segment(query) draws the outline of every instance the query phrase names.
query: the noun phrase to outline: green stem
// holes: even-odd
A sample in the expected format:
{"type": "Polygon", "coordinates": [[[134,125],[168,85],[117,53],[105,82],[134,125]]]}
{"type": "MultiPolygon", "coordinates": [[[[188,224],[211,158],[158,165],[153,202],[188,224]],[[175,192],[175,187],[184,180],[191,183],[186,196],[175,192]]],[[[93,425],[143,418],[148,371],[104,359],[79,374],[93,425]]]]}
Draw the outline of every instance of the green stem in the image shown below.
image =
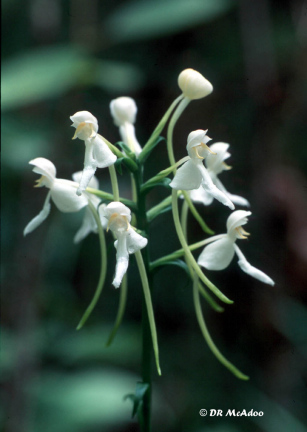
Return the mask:
{"type": "Polygon", "coordinates": [[[168,196],[158,204],[147,211],[147,218],[148,222],[150,222],[156,217],[161,214],[162,211],[166,208],[171,205],[172,200],[171,196],[168,196]]]}
{"type": "MultiPolygon", "coordinates": [[[[185,249],[182,248],[170,254],[158,259],[154,261],[150,264],[150,270],[152,270],[157,267],[168,263],[169,262],[181,257],[185,254],[185,249]]],[[[225,237],[225,234],[220,234],[196,243],[192,244],[193,245],[188,245],[189,250],[192,251],[197,249],[221,238],[225,237]]]]}
{"type": "Polygon", "coordinates": [[[204,274],[201,270],[199,266],[193,256],[185,239],[180,222],[179,217],[177,197],[177,191],[173,189],[172,194],[172,201],[173,217],[176,231],[180,242],[184,250],[187,259],[188,259],[196,273],[207,287],[221,300],[226,303],[230,304],[234,303],[224,295],[204,274]]]}
{"type": "Polygon", "coordinates": [[[156,328],[153,309],[152,305],[150,289],[149,285],[146,271],[144,263],[141,252],[137,251],[135,254],[136,259],[141,279],[143,288],[145,301],[146,305],[147,313],[151,334],[157,370],[159,375],[161,375],[161,371],[159,363],[159,352],[157,336],[156,328]]]}
{"type": "Polygon", "coordinates": [[[96,305],[101,294],[104,285],[107,269],[107,253],[106,246],[105,237],[103,229],[101,225],[100,219],[95,207],[89,199],[88,206],[92,212],[96,222],[98,228],[98,232],[100,244],[101,254],[101,264],[100,275],[96,290],[93,298],[91,302],[82,317],[77,327],[77,331],[81,329],[89,317],[96,305]]]}
{"type": "Polygon", "coordinates": [[[200,328],[209,348],[218,360],[238,378],[243,380],[247,380],[250,378],[244,374],[239,370],[230,362],[223,356],[214,343],[209,333],[202,313],[199,296],[198,283],[198,278],[195,274],[193,286],[193,292],[194,304],[197,318],[200,328]]]}
{"type": "Polygon", "coordinates": [[[188,204],[189,208],[190,208],[191,212],[200,225],[203,230],[208,234],[213,235],[214,233],[207,225],[203,219],[198,212],[193,203],[191,199],[186,191],[182,191],[183,197],[184,195],[185,200],[188,204]]]}
{"type": "Polygon", "coordinates": [[[127,279],[127,274],[126,274],[123,279],[120,289],[120,294],[119,305],[117,314],[115,322],[112,330],[106,344],[107,347],[111,345],[120,325],[121,324],[125,309],[126,304],[127,292],[127,284],[128,286],[127,279]]]}
{"type": "MultiPolygon", "coordinates": [[[[131,176],[131,182],[132,198],[133,202],[137,202],[138,198],[137,190],[136,185],[135,179],[132,173],[131,176]]],[[[136,224],[136,219],[135,214],[132,215],[131,224],[134,225],[136,224]]]]}
{"type": "Polygon", "coordinates": [[[154,186],[156,182],[160,181],[163,178],[167,176],[173,172],[177,167],[190,159],[190,157],[186,156],[173,165],[161,171],[155,176],[151,178],[147,181],[141,186],[141,190],[142,192],[148,188],[154,186]]]}
{"type": "Polygon", "coordinates": [[[149,152],[159,136],[168,120],[171,113],[177,104],[182,100],[183,96],[184,95],[180,95],[179,97],[175,99],[162,118],[152,134],[147,142],[143,148],[143,149],[138,158],[141,164],[149,152]]]}
{"type": "Polygon", "coordinates": [[[175,160],[173,150],[173,131],[176,123],[182,113],[189,103],[191,99],[185,98],[184,98],[177,107],[170,121],[167,132],[167,148],[170,164],[170,165],[174,165],[175,164],[175,160]]]}
{"type": "MultiPolygon", "coordinates": [[[[210,306],[216,311],[219,312],[223,312],[224,309],[219,305],[216,302],[209,294],[201,284],[202,283],[198,283],[198,288],[201,293],[210,306]]],[[[182,208],[181,215],[181,224],[184,236],[187,241],[188,212],[189,208],[187,201],[184,201],[182,208]]],[[[192,280],[194,280],[194,271],[189,261],[189,260],[186,259],[186,263],[189,269],[189,270],[192,280]]]]}
{"type": "MultiPolygon", "coordinates": [[[[111,202],[111,201],[115,201],[115,197],[112,194],[101,191],[97,189],[89,188],[90,187],[86,188],[86,192],[88,192],[94,195],[99,197],[99,198],[107,200],[111,202]]],[[[119,197],[117,201],[119,201],[128,206],[131,210],[136,211],[137,211],[137,204],[131,200],[119,197]]]]}
{"type": "Polygon", "coordinates": [[[119,190],[118,185],[117,176],[114,164],[110,166],[109,165],[109,170],[112,187],[113,197],[114,197],[114,201],[118,201],[120,200],[119,195],[119,190]]]}
{"type": "Polygon", "coordinates": [[[117,148],[117,147],[112,144],[105,138],[101,136],[104,141],[108,146],[113,153],[119,158],[123,159],[124,162],[131,172],[134,172],[138,170],[138,166],[132,159],[128,157],[117,148]]]}

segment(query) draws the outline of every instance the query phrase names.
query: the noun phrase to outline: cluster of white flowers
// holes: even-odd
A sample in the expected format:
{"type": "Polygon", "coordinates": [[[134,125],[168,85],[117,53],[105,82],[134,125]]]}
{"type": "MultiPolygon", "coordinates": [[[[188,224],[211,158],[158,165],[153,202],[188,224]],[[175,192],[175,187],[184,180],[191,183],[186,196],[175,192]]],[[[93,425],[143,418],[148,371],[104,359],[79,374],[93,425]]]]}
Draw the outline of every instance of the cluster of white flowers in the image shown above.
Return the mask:
{"type": "MultiPolygon", "coordinates": [[[[116,264],[113,286],[119,288],[128,268],[130,254],[136,254],[150,318],[156,358],[158,354],[155,329],[144,265],[140,263],[140,250],[146,247],[148,242],[147,238],[138,233],[131,223],[132,217],[130,208],[122,203],[130,200],[120,198],[114,165],[120,155],[118,163],[126,162],[132,174],[141,167],[139,177],[134,176],[134,186],[137,190],[130,202],[138,209],[138,197],[142,196],[143,161],[156,145],[156,139],[170,117],[174,108],[178,104],[169,123],[167,146],[171,166],[149,181],[152,186],[174,170],[174,177],[167,187],[171,186],[177,204],[177,190],[184,200],[196,202],[208,206],[216,199],[233,211],[236,205],[250,207],[249,202],[243,197],[229,193],[218,176],[231,168],[225,161],[230,157],[229,144],[222,142],[207,145],[211,139],[207,135],[207,130],[197,129],[188,135],[186,148],[188,155],[175,164],[172,146],[172,131],[179,116],[190,101],[207,96],[213,91],[212,84],[200,74],[192,69],[186,69],[178,76],[178,83],[183,95],[175,100],[143,149],[136,138],[134,125],[136,120],[137,108],[135,101],[129,97],[120,97],[111,101],[110,106],[111,114],[124,144],[122,152],[98,133],[98,121],[89,111],[80,111],[71,116],[72,125],[76,130],[73,138],[83,140],[85,145],[84,169],[72,175],[73,181],[56,178],[56,168],[52,162],[41,157],[32,160],[28,163],[34,166],[33,171],[41,176],[36,186],[49,189],[42,211],[28,223],[24,231],[24,236],[37,228],[47,217],[50,211],[50,199],[62,213],[76,212],[86,207],[83,223],[73,239],[76,243],[82,240],[91,232],[97,233],[110,230],[115,238],[116,264]],[[94,175],[97,169],[109,167],[110,172],[113,195],[99,190],[98,180],[94,175]]],[[[236,253],[240,268],[249,275],[267,284],[274,285],[273,280],[248,262],[236,243],[237,239],[247,239],[248,234],[243,228],[252,212],[243,210],[234,210],[227,219],[227,233],[203,240],[206,245],[196,262],[189,250],[177,217],[172,200],[175,226],[186,257],[190,262],[191,275],[204,276],[199,266],[209,270],[222,270],[227,268],[236,253]]],[[[167,200],[156,207],[163,211],[169,204],[167,200]]],[[[146,220],[142,230],[149,224],[146,211],[141,218],[146,220]]],[[[162,257],[165,264],[168,257],[162,257]]],[[[212,284],[206,284],[212,290],[212,284]]],[[[138,222],[137,209],[135,213],[138,222]]]]}
{"type": "MultiPolygon", "coordinates": [[[[104,204],[100,205],[101,201],[98,197],[86,191],[87,187],[99,190],[98,180],[94,175],[97,168],[109,167],[115,163],[117,159],[116,155],[110,150],[104,138],[98,134],[98,121],[89,111],[80,111],[70,117],[76,130],[73,139],[79,138],[84,141],[85,147],[84,170],[72,174],[73,181],[56,178],[56,168],[52,162],[44,158],[37,158],[28,162],[35,167],[32,171],[42,175],[35,187],[46,187],[50,189],[41,212],[28,223],[24,230],[24,235],[28,234],[38,227],[47,217],[50,212],[50,198],[59,210],[66,213],[77,212],[88,205],[90,201],[98,211],[102,228],[111,230],[117,239],[114,245],[117,251],[117,261],[113,285],[118,289],[127,270],[129,261],[129,255],[147,246],[147,239],[138,234],[130,225],[131,217],[131,210],[120,202],[112,202],[108,205],[104,204]]],[[[138,155],[142,150],[135,136],[134,125],[137,109],[134,99],[122,97],[111,102],[110,107],[115,123],[119,127],[121,136],[126,145],[138,155]]],[[[97,224],[91,211],[87,208],[84,217],[83,222],[74,239],[75,243],[79,242],[91,232],[97,233],[97,224]]]]}

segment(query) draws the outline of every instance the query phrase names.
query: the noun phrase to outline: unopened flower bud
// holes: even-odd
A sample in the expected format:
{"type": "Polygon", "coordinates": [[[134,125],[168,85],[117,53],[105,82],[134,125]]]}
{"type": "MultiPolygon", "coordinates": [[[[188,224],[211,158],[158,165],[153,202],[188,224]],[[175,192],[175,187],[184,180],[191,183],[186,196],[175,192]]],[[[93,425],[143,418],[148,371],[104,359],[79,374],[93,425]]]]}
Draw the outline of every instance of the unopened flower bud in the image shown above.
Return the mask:
{"type": "Polygon", "coordinates": [[[116,126],[122,126],[125,122],[129,123],[134,124],[135,122],[137,111],[137,107],[134,100],[129,97],[119,97],[119,98],[112,100],[110,104],[110,108],[113,119],[116,126]]]}
{"type": "Polygon", "coordinates": [[[179,74],[178,80],[178,84],[183,93],[183,95],[189,99],[193,100],[202,98],[208,95],[213,91],[213,87],[211,83],[198,72],[190,68],[186,69],[179,74]]]}

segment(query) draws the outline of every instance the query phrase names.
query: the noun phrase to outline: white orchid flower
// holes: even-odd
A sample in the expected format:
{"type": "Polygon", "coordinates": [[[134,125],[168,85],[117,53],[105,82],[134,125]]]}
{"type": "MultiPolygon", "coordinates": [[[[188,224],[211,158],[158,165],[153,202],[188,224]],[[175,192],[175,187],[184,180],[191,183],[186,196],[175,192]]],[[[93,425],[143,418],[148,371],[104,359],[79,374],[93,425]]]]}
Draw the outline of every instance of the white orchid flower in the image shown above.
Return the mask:
{"type": "MultiPolygon", "coordinates": [[[[79,229],[76,234],[74,238],[74,243],[78,243],[83,240],[86,236],[92,232],[97,234],[98,228],[95,219],[91,210],[87,207],[86,207],[81,227],[79,229]]],[[[98,209],[99,214],[101,214],[106,206],[106,204],[102,204],[99,206],[100,202],[100,198],[94,195],[93,195],[86,192],[82,195],[86,197],[93,203],[94,207],[98,209]]],[[[99,189],[99,183],[97,178],[94,175],[90,181],[88,186],[94,189],[99,189]]],[[[81,180],[82,170],[73,174],[72,177],[77,186],[81,180]]],[[[102,224],[102,228],[105,229],[107,228],[107,224],[102,224]]]]}
{"type": "Polygon", "coordinates": [[[120,202],[112,202],[106,206],[101,213],[102,219],[106,219],[108,227],[115,235],[117,239],[114,244],[115,248],[117,249],[116,260],[117,260],[116,265],[115,276],[112,283],[115,288],[119,287],[128,268],[129,260],[129,254],[132,254],[146,246],[149,241],[134,231],[130,224],[131,218],[131,213],[130,209],[120,202]]]}
{"type": "Polygon", "coordinates": [[[125,144],[137,155],[141,154],[142,149],[136,137],[135,132],[134,124],[136,119],[137,109],[136,103],[133,98],[127,97],[119,97],[119,98],[112,100],[110,104],[110,108],[111,114],[114,120],[115,125],[119,127],[119,131],[122,139],[125,144]]]}
{"type": "Polygon", "coordinates": [[[215,241],[204,248],[198,259],[198,264],[210,270],[222,270],[228,267],[236,252],[239,259],[238,263],[242,270],[253,277],[267,284],[274,285],[274,281],[262,271],[254,267],[248,262],[236,243],[236,239],[246,239],[249,234],[242,228],[248,221],[247,217],[251,215],[251,211],[237,210],[230,215],[227,220],[227,234],[215,241]]]}
{"type": "Polygon", "coordinates": [[[198,72],[190,68],[189,68],[182,71],[179,75],[178,80],[178,84],[183,93],[185,97],[191,100],[199,99],[204,97],[208,95],[213,91],[213,87],[211,83],[198,72]]]}
{"type": "Polygon", "coordinates": [[[76,131],[72,139],[80,138],[79,139],[84,140],[85,146],[85,150],[84,167],[77,191],[76,192],[79,196],[88,186],[90,181],[94,175],[97,168],[103,168],[108,167],[114,164],[117,158],[109,148],[102,136],[98,134],[98,123],[96,118],[92,114],[87,111],[82,111],[76,113],[70,117],[73,123],[72,126],[76,128],[76,131]]]}
{"type": "MultiPolygon", "coordinates": [[[[220,190],[225,193],[228,197],[234,204],[249,207],[250,205],[248,201],[244,198],[240,196],[229,193],[224,186],[218,177],[221,172],[232,168],[226,164],[225,160],[230,157],[230,153],[228,152],[229,144],[221,142],[219,142],[210,146],[211,153],[208,154],[205,160],[206,167],[209,174],[213,182],[218,188],[220,190]]],[[[210,205],[213,200],[213,196],[209,193],[201,186],[198,189],[190,191],[190,196],[193,201],[202,203],[205,205],[210,205]]]]}
{"type": "MultiPolygon", "coordinates": [[[[89,200],[97,207],[100,201],[97,197],[86,193],[80,197],[76,197],[76,190],[78,186],[78,183],[69,180],[56,178],[56,168],[52,162],[44,158],[37,158],[28,162],[34,166],[33,172],[43,175],[36,183],[35,187],[47,187],[49,190],[42,211],[28,223],[24,230],[24,235],[27,235],[37,228],[49,215],[51,206],[50,201],[51,199],[59,210],[65,213],[73,212],[77,212],[88,205],[89,200]]],[[[96,223],[95,226],[88,213],[88,208],[82,224],[74,239],[75,242],[82,240],[88,233],[92,231],[96,232],[97,228],[96,223]]],[[[98,182],[96,178],[92,178],[92,187],[98,187],[98,182]]],[[[73,174],[73,178],[76,179],[80,177],[81,172],[73,174]]]]}
{"type": "Polygon", "coordinates": [[[187,149],[190,159],[181,166],[177,171],[170,185],[172,188],[180,190],[193,190],[202,187],[208,194],[233,210],[234,206],[229,197],[214,184],[209,173],[203,164],[203,160],[213,151],[205,144],[211,139],[206,136],[207,130],[197,130],[190,133],[188,137],[187,149]]]}

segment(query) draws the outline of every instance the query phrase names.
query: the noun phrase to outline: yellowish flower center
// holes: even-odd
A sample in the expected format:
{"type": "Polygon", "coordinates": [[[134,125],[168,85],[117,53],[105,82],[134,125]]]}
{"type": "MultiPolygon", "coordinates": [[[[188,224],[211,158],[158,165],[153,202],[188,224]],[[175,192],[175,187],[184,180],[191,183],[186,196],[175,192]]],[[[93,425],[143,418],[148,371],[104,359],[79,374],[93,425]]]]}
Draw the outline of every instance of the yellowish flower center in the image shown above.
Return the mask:
{"type": "Polygon", "coordinates": [[[237,231],[237,236],[242,239],[247,239],[250,234],[251,233],[246,232],[242,226],[238,226],[240,227],[235,228],[236,233],[237,231]]]}
{"type": "Polygon", "coordinates": [[[228,165],[224,162],[222,162],[223,166],[224,166],[224,170],[231,170],[232,168],[233,167],[228,165]]]}
{"type": "Polygon", "coordinates": [[[110,216],[107,227],[107,231],[109,231],[109,229],[113,230],[128,231],[128,230],[130,227],[130,226],[129,222],[126,216],[118,214],[119,213],[114,213],[110,216]]]}
{"type": "Polygon", "coordinates": [[[92,138],[95,134],[93,124],[84,122],[81,122],[76,129],[75,133],[72,139],[74,140],[74,139],[78,138],[84,140],[90,138],[92,138]]]}
{"type": "Polygon", "coordinates": [[[210,153],[214,155],[216,155],[216,153],[211,150],[205,143],[202,143],[197,146],[191,148],[193,149],[195,153],[197,158],[202,159],[204,159],[205,158],[199,155],[199,151],[205,149],[203,150],[207,150],[210,153]]]}
{"type": "Polygon", "coordinates": [[[45,185],[47,178],[46,176],[42,176],[34,182],[37,183],[33,186],[36,188],[37,187],[41,187],[45,186],[45,185]]]}

